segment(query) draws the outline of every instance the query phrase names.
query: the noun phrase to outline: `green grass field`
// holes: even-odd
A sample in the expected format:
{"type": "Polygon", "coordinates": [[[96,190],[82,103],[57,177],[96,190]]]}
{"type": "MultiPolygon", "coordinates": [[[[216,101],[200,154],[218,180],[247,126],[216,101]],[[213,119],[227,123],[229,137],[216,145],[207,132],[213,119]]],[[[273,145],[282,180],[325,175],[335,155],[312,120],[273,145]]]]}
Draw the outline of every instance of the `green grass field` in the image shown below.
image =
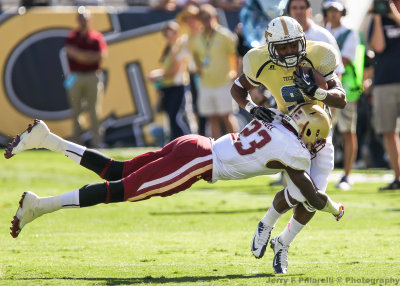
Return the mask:
{"type": "MultiPolygon", "coordinates": [[[[61,155],[45,151],[27,151],[8,160],[0,158],[0,247],[0,285],[123,285],[130,284],[163,285],[262,285],[270,284],[313,285],[319,284],[334,285],[396,285],[400,277],[400,191],[378,193],[377,188],[384,183],[356,183],[351,191],[346,192],[335,190],[332,182],[327,189],[333,199],[344,203],[346,212],[343,220],[337,223],[329,213],[317,213],[312,221],[295,240],[289,251],[289,267],[287,275],[275,275],[272,270],[272,251],[268,249],[264,258],[257,260],[251,255],[250,244],[255,229],[279,188],[266,186],[272,178],[260,177],[242,181],[226,181],[213,184],[198,182],[189,190],[167,198],[156,198],[136,203],[103,204],[91,208],[63,210],[43,216],[25,227],[17,240],[9,235],[10,222],[16,211],[21,194],[28,189],[42,196],[60,194],[100,180],[96,175],[61,155]]],[[[132,157],[133,149],[107,151],[119,159],[132,157]]],[[[292,214],[288,213],[281,218],[272,234],[278,236],[292,214]]],[[[383,171],[371,171],[383,175],[383,171]]]]}

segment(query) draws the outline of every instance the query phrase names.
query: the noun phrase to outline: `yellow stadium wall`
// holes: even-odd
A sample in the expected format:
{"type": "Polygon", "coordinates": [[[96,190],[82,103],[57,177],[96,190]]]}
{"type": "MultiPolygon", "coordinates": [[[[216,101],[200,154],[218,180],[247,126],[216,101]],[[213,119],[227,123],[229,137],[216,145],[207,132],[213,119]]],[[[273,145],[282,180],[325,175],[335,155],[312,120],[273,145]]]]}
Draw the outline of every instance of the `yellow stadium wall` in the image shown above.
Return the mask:
{"type": "MultiPolygon", "coordinates": [[[[44,119],[53,131],[63,137],[68,138],[72,133],[72,121],[63,84],[66,74],[61,70],[57,71],[46,69],[45,65],[52,65],[52,61],[62,61],[62,46],[59,40],[67,35],[68,31],[76,26],[76,7],[62,8],[45,7],[31,9],[23,13],[11,13],[0,15],[0,37],[1,41],[0,50],[0,104],[1,108],[0,117],[0,143],[5,144],[9,138],[26,128],[27,124],[38,118],[44,119]],[[49,50],[44,41],[53,37],[58,37],[58,51],[49,50]],[[46,86],[53,88],[54,94],[50,94],[46,86]],[[50,109],[51,105],[62,105],[57,109],[50,109]],[[45,101],[45,95],[49,100],[38,105],[39,101],[45,101]],[[35,44],[42,42],[45,43],[35,48],[35,44]],[[51,58],[46,57],[46,54],[53,54],[51,58]],[[40,58],[44,59],[41,65],[40,58]],[[28,52],[29,48],[34,50],[28,52]]],[[[161,117],[154,118],[153,107],[158,99],[155,89],[147,82],[146,77],[152,69],[159,67],[158,60],[163,48],[164,44],[160,30],[164,19],[160,19],[158,24],[121,31],[117,12],[110,13],[103,7],[91,7],[92,17],[92,27],[105,35],[108,46],[108,58],[101,64],[107,76],[105,94],[102,107],[102,122],[109,121],[108,125],[116,128],[129,126],[133,136],[132,145],[152,145],[152,139],[146,131],[146,126],[155,120],[161,122],[161,117]]],[[[166,16],[172,18],[173,14],[166,16]]],[[[57,65],[62,66],[62,62],[57,65]]]]}

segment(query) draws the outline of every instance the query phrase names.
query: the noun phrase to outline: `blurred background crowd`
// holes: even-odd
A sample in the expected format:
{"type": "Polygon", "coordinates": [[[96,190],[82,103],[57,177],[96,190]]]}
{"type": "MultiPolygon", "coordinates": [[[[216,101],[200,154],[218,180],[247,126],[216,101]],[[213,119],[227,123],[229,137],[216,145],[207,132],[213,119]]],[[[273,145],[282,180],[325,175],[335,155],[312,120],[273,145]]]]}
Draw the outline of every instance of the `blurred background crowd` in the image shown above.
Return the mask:
{"type": "MultiPolygon", "coordinates": [[[[17,120],[15,130],[20,130],[24,119],[39,117],[53,123],[63,136],[93,147],[136,146],[161,146],[183,134],[196,133],[216,138],[227,132],[238,132],[251,118],[233,102],[230,95],[230,87],[234,79],[241,74],[241,59],[248,50],[265,44],[264,33],[265,27],[272,18],[284,14],[295,18],[303,27],[307,40],[324,41],[336,47],[343,61],[336,71],[340,75],[347,94],[348,104],[344,110],[333,110],[334,126],[335,166],[345,170],[337,188],[350,189],[348,177],[353,168],[392,168],[395,174],[395,181],[386,188],[400,189],[400,152],[397,121],[400,110],[400,5],[398,0],[372,0],[366,1],[346,0],[118,0],[0,0],[0,35],[4,40],[8,35],[7,25],[14,22],[22,36],[3,49],[4,84],[0,96],[22,118],[17,120]],[[47,20],[53,15],[66,18],[69,24],[64,24],[55,19],[46,29],[46,23],[36,28],[35,16],[27,16],[42,13],[47,20]],[[43,53],[40,43],[57,51],[43,53]],[[152,36],[144,45],[134,41],[152,36]],[[59,33],[44,37],[44,30],[48,30],[59,33]],[[20,45],[33,38],[30,44],[20,45]],[[43,43],[52,37],[52,42],[43,43]],[[16,18],[26,17],[25,21],[16,18]]],[[[264,87],[251,91],[252,98],[258,104],[273,108],[276,103],[264,87]]],[[[3,118],[0,124],[1,143],[7,142],[8,136],[14,133],[3,118]]]]}

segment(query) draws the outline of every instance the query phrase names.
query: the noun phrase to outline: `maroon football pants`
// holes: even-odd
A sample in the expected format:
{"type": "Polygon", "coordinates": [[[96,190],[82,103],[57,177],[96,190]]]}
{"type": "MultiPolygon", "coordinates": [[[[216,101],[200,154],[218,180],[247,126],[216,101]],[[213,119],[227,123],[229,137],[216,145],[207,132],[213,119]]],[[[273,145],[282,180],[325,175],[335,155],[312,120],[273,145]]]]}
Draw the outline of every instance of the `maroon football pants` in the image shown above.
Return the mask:
{"type": "Polygon", "coordinates": [[[199,135],[184,135],[174,140],[158,151],[148,152],[132,159],[124,162],[123,176],[122,180],[124,188],[124,200],[135,201],[147,199],[153,196],[168,196],[187,189],[198,180],[203,179],[207,181],[211,180],[212,174],[212,146],[210,138],[199,135]]]}

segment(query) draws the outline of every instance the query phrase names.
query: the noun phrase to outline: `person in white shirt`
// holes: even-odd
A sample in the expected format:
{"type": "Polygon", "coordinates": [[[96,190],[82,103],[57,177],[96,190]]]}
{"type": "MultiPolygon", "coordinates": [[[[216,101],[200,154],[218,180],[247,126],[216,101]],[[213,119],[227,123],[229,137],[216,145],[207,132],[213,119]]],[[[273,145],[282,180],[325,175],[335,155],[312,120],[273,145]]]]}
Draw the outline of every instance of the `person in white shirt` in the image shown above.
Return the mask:
{"type": "MultiPolygon", "coordinates": [[[[289,16],[295,19],[299,22],[302,27],[305,34],[306,40],[316,41],[320,41],[325,42],[330,44],[340,53],[336,40],[328,30],[321,26],[315,23],[311,18],[312,13],[311,4],[309,0],[289,0],[287,5],[286,12],[289,16]]],[[[338,75],[344,73],[344,67],[342,62],[340,62],[335,72],[338,75]]]]}
{"type": "Polygon", "coordinates": [[[334,36],[339,46],[343,63],[346,69],[346,73],[342,77],[343,86],[346,91],[347,104],[345,108],[340,110],[335,110],[334,116],[339,132],[342,134],[344,146],[344,174],[340,180],[336,185],[337,189],[348,190],[352,187],[349,181],[349,176],[356,157],[358,145],[356,133],[357,113],[357,101],[362,91],[361,89],[357,90],[353,90],[353,83],[357,81],[355,70],[353,63],[355,59],[357,46],[360,44],[360,39],[358,34],[347,27],[341,21],[342,17],[345,13],[345,8],[341,0],[328,0],[323,3],[323,11],[326,17],[327,21],[326,27],[330,33],[334,36]]]}

